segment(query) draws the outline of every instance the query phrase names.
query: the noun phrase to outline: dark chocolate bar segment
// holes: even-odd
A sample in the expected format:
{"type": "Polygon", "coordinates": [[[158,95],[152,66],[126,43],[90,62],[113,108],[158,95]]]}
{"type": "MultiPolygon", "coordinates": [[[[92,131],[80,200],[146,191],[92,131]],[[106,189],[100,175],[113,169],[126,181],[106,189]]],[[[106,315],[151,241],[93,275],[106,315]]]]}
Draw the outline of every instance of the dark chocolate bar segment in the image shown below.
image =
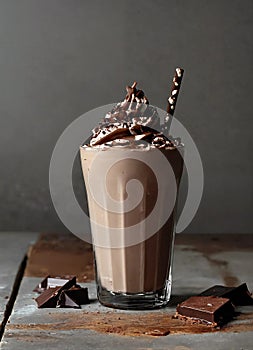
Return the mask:
{"type": "Polygon", "coordinates": [[[70,297],[68,295],[67,291],[62,291],[57,302],[57,308],[76,308],[80,309],[81,308],[79,304],[76,302],[70,297]]]}
{"type": "Polygon", "coordinates": [[[236,287],[228,287],[220,285],[216,285],[204,291],[199,295],[202,296],[214,296],[226,298],[230,299],[232,303],[236,306],[241,305],[239,306],[246,305],[253,305],[253,299],[250,292],[249,291],[247,286],[246,283],[244,283],[236,287]]]}
{"type": "Polygon", "coordinates": [[[206,323],[214,326],[221,325],[226,322],[232,319],[234,314],[234,307],[229,299],[211,296],[193,296],[188,299],[177,306],[177,312],[176,317],[189,319],[198,321],[202,323],[206,323]]]}
{"type": "Polygon", "coordinates": [[[57,301],[61,291],[65,289],[68,289],[76,285],[76,276],[72,276],[68,279],[62,279],[54,278],[50,280],[48,276],[40,285],[43,289],[46,284],[47,288],[34,300],[37,302],[39,308],[55,308],[57,304],[57,301]],[[58,287],[57,285],[56,287],[55,283],[59,283],[58,287]]]}
{"type": "Polygon", "coordinates": [[[71,289],[67,290],[63,290],[60,295],[57,303],[57,307],[65,307],[80,308],[80,305],[87,304],[89,303],[88,293],[88,289],[87,288],[77,287],[72,287],[71,289]]]}
{"type": "Polygon", "coordinates": [[[38,306],[38,308],[55,308],[57,304],[58,296],[61,289],[60,285],[59,287],[49,288],[47,289],[36,298],[35,301],[37,302],[38,306]]]}

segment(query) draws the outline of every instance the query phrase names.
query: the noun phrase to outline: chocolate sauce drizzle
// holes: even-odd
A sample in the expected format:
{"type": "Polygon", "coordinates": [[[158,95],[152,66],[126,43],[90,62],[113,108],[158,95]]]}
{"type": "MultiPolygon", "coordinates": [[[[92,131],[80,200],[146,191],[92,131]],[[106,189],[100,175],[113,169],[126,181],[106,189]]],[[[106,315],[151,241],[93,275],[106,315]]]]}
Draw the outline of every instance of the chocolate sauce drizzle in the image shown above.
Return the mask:
{"type": "Polygon", "coordinates": [[[102,120],[99,126],[93,129],[93,134],[90,141],[90,145],[93,146],[101,145],[118,139],[125,139],[131,142],[135,141],[136,142],[143,140],[158,148],[171,147],[176,147],[172,140],[169,139],[160,132],[161,128],[159,115],[156,108],[150,105],[148,100],[143,91],[137,88],[137,82],[135,82],[130,86],[126,86],[126,91],[127,93],[124,100],[120,102],[109,112],[105,116],[102,120]]]}

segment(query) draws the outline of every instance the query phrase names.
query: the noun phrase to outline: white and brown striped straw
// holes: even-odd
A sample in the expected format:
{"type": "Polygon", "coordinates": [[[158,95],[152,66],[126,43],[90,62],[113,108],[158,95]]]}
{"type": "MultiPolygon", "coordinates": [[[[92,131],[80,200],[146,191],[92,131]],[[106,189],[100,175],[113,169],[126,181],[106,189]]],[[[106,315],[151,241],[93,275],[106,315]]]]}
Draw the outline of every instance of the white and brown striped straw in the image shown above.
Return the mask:
{"type": "Polygon", "coordinates": [[[165,122],[164,127],[168,134],[169,133],[170,125],[174,114],[178,96],[184,72],[185,71],[181,68],[176,68],[175,73],[172,84],[170,94],[167,101],[168,101],[167,108],[167,115],[165,119],[165,122]]]}

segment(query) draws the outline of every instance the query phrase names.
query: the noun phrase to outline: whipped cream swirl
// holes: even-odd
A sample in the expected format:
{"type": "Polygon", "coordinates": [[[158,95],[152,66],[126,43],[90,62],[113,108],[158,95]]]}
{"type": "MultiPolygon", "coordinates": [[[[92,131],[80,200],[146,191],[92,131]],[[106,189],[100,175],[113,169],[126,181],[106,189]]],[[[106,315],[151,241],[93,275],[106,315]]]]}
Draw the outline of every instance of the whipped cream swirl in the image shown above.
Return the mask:
{"type": "Polygon", "coordinates": [[[125,140],[132,145],[145,141],[157,148],[173,148],[177,147],[179,143],[178,139],[168,138],[158,130],[161,130],[160,119],[156,108],[150,105],[148,100],[143,91],[136,88],[137,84],[135,81],[131,86],[126,86],[127,93],[124,100],[116,104],[114,108],[109,112],[105,116],[97,127],[92,130],[93,135],[91,137],[89,141],[89,146],[111,145],[112,141],[114,146],[117,140],[125,140]]]}

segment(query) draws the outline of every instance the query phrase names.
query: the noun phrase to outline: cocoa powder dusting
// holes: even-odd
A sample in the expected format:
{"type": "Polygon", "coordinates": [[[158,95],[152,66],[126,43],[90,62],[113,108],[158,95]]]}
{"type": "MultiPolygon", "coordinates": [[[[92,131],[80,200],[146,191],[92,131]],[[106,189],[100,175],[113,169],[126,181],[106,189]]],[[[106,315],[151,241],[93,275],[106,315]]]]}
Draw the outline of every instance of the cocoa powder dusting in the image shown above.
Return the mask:
{"type": "Polygon", "coordinates": [[[29,249],[27,266],[25,272],[25,276],[40,277],[44,277],[48,275],[56,276],[71,275],[77,276],[77,282],[88,282],[94,280],[94,267],[92,246],[71,234],[42,233],[36,243],[29,249]]]}
{"type": "Polygon", "coordinates": [[[253,313],[249,314],[246,319],[242,316],[237,319],[236,323],[231,322],[220,329],[211,327],[203,324],[191,324],[178,319],[173,318],[174,313],[170,312],[166,313],[151,312],[139,314],[133,313],[115,312],[87,312],[81,310],[77,312],[65,312],[61,313],[55,312],[51,312],[51,323],[41,324],[9,324],[8,329],[15,329],[26,330],[24,329],[44,331],[86,329],[93,330],[98,332],[116,334],[122,336],[164,336],[176,334],[195,334],[219,332],[230,332],[253,331],[253,313]]]}

